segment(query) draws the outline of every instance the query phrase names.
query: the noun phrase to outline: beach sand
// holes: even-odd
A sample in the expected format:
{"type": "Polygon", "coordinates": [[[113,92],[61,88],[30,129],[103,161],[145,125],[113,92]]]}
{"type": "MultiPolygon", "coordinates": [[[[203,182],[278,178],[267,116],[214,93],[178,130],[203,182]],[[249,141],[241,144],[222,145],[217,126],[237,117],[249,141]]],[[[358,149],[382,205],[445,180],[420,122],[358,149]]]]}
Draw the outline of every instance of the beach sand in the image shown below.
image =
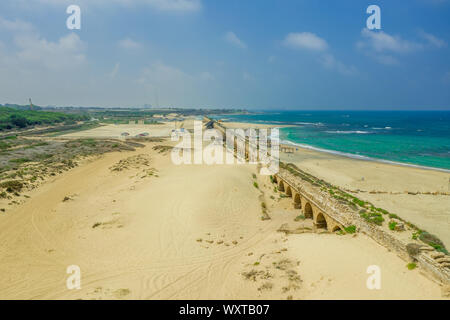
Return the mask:
{"type": "Polygon", "coordinates": [[[126,132],[131,136],[135,136],[144,133],[148,133],[148,137],[158,137],[163,136],[167,137],[170,136],[172,130],[180,126],[175,122],[164,122],[160,124],[122,124],[118,125],[114,124],[108,124],[92,129],[83,131],[79,131],[67,134],[62,135],[59,137],[67,139],[72,138],[74,139],[79,138],[122,138],[121,134],[126,132]]]}
{"type": "Polygon", "coordinates": [[[298,147],[298,151],[291,153],[281,153],[280,157],[282,161],[296,164],[299,168],[342,188],[346,189],[359,198],[372,202],[375,206],[380,207],[398,215],[402,218],[437,236],[450,248],[450,174],[445,172],[370,161],[359,160],[298,147]]]}
{"type": "MultiPolygon", "coordinates": [[[[276,231],[285,223],[294,227],[305,222],[294,222],[298,210],[294,209],[290,199],[282,198],[275,192],[267,176],[251,177],[256,171],[255,165],[173,165],[168,152],[157,153],[152,147],[156,145],[166,145],[172,142],[154,143],[136,151],[109,153],[62,174],[29,193],[30,198],[24,203],[0,215],[0,299],[333,299],[441,299],[441,287],[427,278],[417,269],[411,271],[406,268],[406,262],[362,234],[341,236],[334,234],[315,234],[311,233],[287,235],[276,231]],[[81,290],[67,290],[67,267],[75,264],[81,269],[81,290]],[[381,269],[381,290],[369,290],[366,286],[369,265],[378,265],[381,269]],[[266,204],[271,219],[263,221],[261,217],[262,201],[266,204]],[[149,159],[149,165],[142,165],[139,159],[149,159]],[[252,186],[256,181],[260,188],[252,186]]],[[[370,181],[371,175],[364,175],[370,181]]]]}

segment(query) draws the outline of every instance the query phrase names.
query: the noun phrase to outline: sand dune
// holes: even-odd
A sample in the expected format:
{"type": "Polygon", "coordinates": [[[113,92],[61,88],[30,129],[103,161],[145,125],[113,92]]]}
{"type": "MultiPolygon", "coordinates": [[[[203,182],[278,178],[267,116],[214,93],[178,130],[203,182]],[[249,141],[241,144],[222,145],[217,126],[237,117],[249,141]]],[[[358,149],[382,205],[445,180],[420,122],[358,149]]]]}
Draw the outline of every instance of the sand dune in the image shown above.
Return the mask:
{"type": "Polygon", "coordinates": [[[26,203],[0,216],[0,298],[23,299],[289,299],[353,298],[360,299],[394,298],[417,299],[441,298],[440,287],[420,274],[419,270],[409,271],[402,260],[363,235],[306,234],[286,235],[277,231],[281,225],[287,223],[295,226],[294,218],[298,214],[288,199],[282,199],[274,193],[268,177],[258,176],[259,189],[254,187],[252,174],[257,172],[253,165],[174,166],[167,153],[159,153],[151,149],[156,143],[149,143],[145,148],[132,152],[112,153],[62,174],[31,193],[26,203]],[[366,289],[367,265],[378,264],[382,271],[382,290],[366,289]],[[68,265],[78,265],[81,269],[81,290],[68,290],[66,286],[68,265]],[[111,169],[122,160],[133,161],[138,154],[151,160],[145,165],[128,166],[119,171],[111,169]],[[261,201],[266,202],[271,220],[261,220],[261,201]]]}

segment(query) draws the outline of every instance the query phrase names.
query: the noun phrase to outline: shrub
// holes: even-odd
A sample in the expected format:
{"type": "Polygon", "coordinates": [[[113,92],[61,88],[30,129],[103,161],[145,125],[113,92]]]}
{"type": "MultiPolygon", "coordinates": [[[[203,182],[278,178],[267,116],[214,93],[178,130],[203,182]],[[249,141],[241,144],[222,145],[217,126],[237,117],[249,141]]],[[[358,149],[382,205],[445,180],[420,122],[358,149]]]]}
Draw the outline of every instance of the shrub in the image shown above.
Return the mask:
{"type": "Polygon", "coordinates": [[[256,174],[253,173],[252,175],[253,179],[256,179],[257,178],[256,174]]]}
{"type": "Polygon", "coordinates": [[[8,160],[13,163],[20,164],[28,162],[32,161],[31,160],[27,158],[17,158],[19,159],[14,159],[8,160]]]}
{"type": "Polygon", "coordinates": [[[414,243],[408,243],[406,247],[408,254],[412,257],[413,257],[420,253],[420,249],[421,245],[414,243]]]}
{"type": "Polygon", "coordinates": [[[398,223],[393,221],[389,223],[389,229],[391,230],[395,230],[395,228],[397,224],[398,223]]]}
{"type": "Polygon", "coordinates": [[[19,181],[15,180],[11,180],[13,181],[7,181],[0,184],[0,187],[5,188],[6,188],[6,191],[11,193],[15,192],[19,192],[21,191],[23,187],[23,183],[19,181]]]}
{"type": "Polygon", "coordinates": [[[416,263],[408,263],[407,266],[408,269],[411,270],[415,269],[417,267],[416,263]]]}
{"type": "Polygon", "coordinates": [[[259,187],[258,183],[256,181],[255,183],[254,181],[253,186],[258,189],[259,187]]]}
{"type": "Polygon", "coordinates": [[[419,236],[419,239],[424,242],[431,245],[431,243],[435,244],[436,245],[444,246],[443,242],[438,238],[436,236],[424,231],[425,232],[421,232],[419,236]]]}
{"type": "Polygon", "coordinates": [[[423,231],[418,230],[420,231],[417,231],[412,234],[412,238],[413,240],[417,240],[422,232],[423,231]]]}
{"type": "Polygon", "coordinates": [[[353,198],[352,202],[353,200],[353,204],[354,203],[360,206],[360,207],[364,207],[366,204],[366,202],[361,200],[357,198],[353,198]]]}
{"type": "Polygon", "coordinates": [[[351,225],[345,228],[344,229],[346,233],[352,234],[356,232],[356,227],[355,225],[351,225]]]}

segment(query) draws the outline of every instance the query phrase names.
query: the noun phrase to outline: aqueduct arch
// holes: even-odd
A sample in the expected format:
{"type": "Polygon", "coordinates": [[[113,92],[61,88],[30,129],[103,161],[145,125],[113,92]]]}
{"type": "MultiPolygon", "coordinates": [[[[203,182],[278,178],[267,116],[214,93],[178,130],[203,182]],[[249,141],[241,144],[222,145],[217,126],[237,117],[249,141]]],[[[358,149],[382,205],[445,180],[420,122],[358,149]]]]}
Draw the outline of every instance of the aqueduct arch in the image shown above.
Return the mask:
{"type": "Polygon", "coordinates": [[[294,208],[299,209],[301,209],[301,198],[299,193],[295,193],[294,198],[293,196],[294,202],[294,208]]]}
{"type": "Polygon", "coordinates": [[[319,212],[316,217],[315,222],[316,227],[319,228],[327,229],[327,223],[326,219],[323,214],[324,213],[319,212]]]}
{"type": "Polygon", "coordinates": [[[336,225],[332,228],[331,232],[342,231],[341,227],[337,225],[336,225]]]}
{"type": "Polygon", "coordinates": [[[312,219],[316,229],[323,229],[327,230],[331,232],[335,232],[340,230],[344,231],[344,225],[340,222],[326,213],[326,210],[319,208],[321,207],[310,199],[311,196],[306,194],[306,195],[300,190],[295,187],[296,186],[292,187],[290,183],[286,182],[283,178],[277,175],[274,175],[272,181],[274,183],[278,186],[278,190],[285,193],[287,196],[292,198],[294,207],[296,209],[301,209],[305,218],[308,219],[312,219]]]}
{"type": "Polygon", "coordinates": [[[305,205],[304,214],[305,218],[313,219],[313,212],[311,204],[308,201],[305,205]]]}
{"type": "Polygon", "coordinates": [[[288,197],[292,197],[292,190],[290,186],[288,185],[287,184],[286,190],[286,194],[288,197]]]}

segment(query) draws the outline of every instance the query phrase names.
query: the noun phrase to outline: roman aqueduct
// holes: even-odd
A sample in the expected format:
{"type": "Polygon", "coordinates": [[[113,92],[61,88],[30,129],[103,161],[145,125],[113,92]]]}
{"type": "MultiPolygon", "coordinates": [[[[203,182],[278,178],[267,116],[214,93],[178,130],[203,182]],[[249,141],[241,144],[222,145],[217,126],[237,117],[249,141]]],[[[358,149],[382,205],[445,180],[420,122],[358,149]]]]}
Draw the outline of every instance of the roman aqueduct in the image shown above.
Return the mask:
{"type": "Polygon", "coordinates": [[[331,232],[341,230],[345,227],[344,223],[341,219],[337,220],[327,213],[323,207],[314,199],[311,196],[304,193],[288,183],[287,179],[283,179],[282,174],[278,174],[273,177],[273,181],[277,184],[278,190],[284,192],[288,197],[292,198],[293,202],[294,208],[302,210],[303,214],[306,219],[313,219],[314,225],[317,229],[326,229],[331,232]]]}

